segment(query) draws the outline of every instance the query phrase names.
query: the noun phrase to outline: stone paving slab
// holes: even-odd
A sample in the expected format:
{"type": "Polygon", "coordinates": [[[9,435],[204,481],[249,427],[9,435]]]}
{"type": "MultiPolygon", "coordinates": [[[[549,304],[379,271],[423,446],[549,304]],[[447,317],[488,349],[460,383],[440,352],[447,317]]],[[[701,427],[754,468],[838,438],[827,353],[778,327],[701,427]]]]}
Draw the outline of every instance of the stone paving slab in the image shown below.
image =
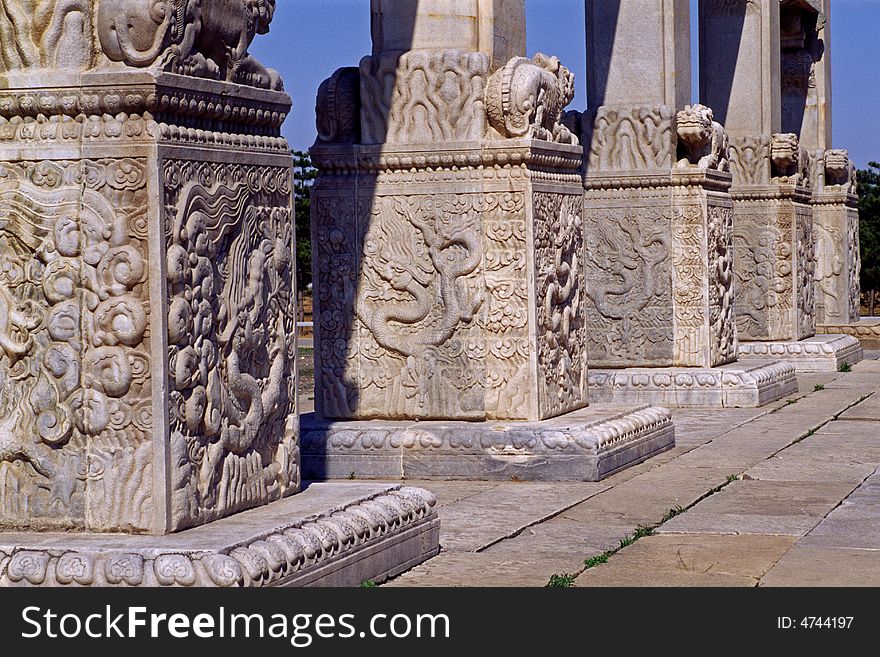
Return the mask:
{"type": "MultiPolygon", "coordinates": [[[[681,507],[685,510],[647,537],[613,555],[607,564],[582,572],[577,585],[752,586],[813,580],[795,577],[789,565],[839,556],[855,569],[880,568],[880,562],[869,547],[880,541],[880,485],[880,478],[871,477],[880,462],[880,427],[859,417],[871,414],[872,394],[880,388],[880,362],[871,359],[856,366],[853,372],[799,375],[799,393],[761,409],[674,409],[678,444],[674,449],[609,477],[599,484],[537,484],[506,482],[485,487],[467,482],[430,482],[419,484],[437,493],[446,551],[395,580],[394,585],[510,585],[545,586],[552,573],[581,573],[584,559],[615,547],[639,525],[658,524],[669,509],[681,507]],[[729,475],[744,477],[730,483],[729,475]]],[[[835,582],[833,564],[813,577],[817,583],[835,582]]],[[[864,581],[847,573],[840,581],[864,581]]]]}
{"type": "Polygon", "coordinates": [[[511,558],[497,557],[487,553],[443,552],[436,557],[418,567],[383,585],[395,587],[408,586],[433,587],[490,587],[494,586],[513,587],[544,587],[549,580],[550,575],[564,572],[568,566],[564,559],[549,559],[544,554],[538,559],[523,561],[517,557],[511,558]]]}
{"type": "Polygon", "coordinates": [[[825,483],[794,481],[777,481],[746,480],[735,482],[664,525],[659,531],[666,533],[769,534],[799,536],[806,534],[845,497],[850,493],[857,484],[833,482],[825,483]]]}
{"type": "Polygon", "coordinates": [[[778,563],[761,579],[760,586],[793,586],[798,587],[855,586],[880,587],[880,551],[849,548],[833,548],[802,545],[798,543],[780,559],[778,563]]]}
{"type": "Polygon", "coordinates": [[[880,394],[872,394],[871,396],[841,414],[840,419],[858,420],[880,421],[880,394]]]}
{"type": "Polygon", "coordinates": [[[528,526],[549,518],[607,488],[603,483],[584,483],[572,484],[556,483],[510,482],[500,484],[495,487],[442,507],[441,524],[441,546],[448,551],[476,551],[514,534],[528,526]]]}
{"type": "Polygon", "coordinates": [[[632,525],[624,520],[615,523],[616,517],[599,518],[596,522],[584,523],[562,516],[553,519],[539,526],[527,528],[520,535],[492,546],[482,553],[501,559],[513,559],[523,562],[534,561],[552,563],[554,568],[542,567],[545,584],[549,579],[550,575],[563,572],[575,573],[584,567],[584,558],[602,553],[618,546],[621,540],[632,532],[632,525]]]}
{"type": "Polygon", "coordinates": [[[663,535],[643,538],[611,558],[608,562],[585,571],[574,582],[578,586],[754,586],[794,544],[795,538],[776,536],[735,536],[713,535],[683,536],[663,535]]]}

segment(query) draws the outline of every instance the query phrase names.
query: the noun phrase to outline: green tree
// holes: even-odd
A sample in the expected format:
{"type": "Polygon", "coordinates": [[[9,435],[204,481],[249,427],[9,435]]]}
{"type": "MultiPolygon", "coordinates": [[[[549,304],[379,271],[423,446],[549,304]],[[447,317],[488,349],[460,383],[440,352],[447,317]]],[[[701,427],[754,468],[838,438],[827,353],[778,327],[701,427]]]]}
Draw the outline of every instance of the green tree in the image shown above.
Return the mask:
{"type": "Polygon", "coordinates": [[[312,164],[309,153],[301,151],[292,151],[294,174],[296,247],[298,288],[305,291],[312,280],[311,259],[310,209],[310,197],[311,187],[318,173],[312,164]]]}
{"type": "Polygon", "coordinates": [[[880,163],[872,161],[868,165],[868,169],[857,171],[857,178],[859,198],[859,218],[861,262],[861,273],[860,280],[862,289],[867,295],[870,315],[874,315],[874,299],[877,291],[880,286],[880,163]]]}

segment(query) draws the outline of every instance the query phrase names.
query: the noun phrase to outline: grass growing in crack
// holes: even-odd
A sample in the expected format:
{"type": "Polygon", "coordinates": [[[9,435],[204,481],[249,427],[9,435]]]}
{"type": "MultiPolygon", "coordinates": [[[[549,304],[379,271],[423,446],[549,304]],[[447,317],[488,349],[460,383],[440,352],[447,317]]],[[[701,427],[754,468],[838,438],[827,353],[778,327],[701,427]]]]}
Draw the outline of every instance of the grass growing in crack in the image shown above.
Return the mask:
{"type": "Polygon", "coordinates": [[[555,574],[551,576],[546,587],[553,588],[564,588],[573,587],[576,575],[567,574],[566,572],[561,574],[555,574]]]}
{"type": "Polygon", "coordinates": [[[607,563],[610,556],[614,555],[614,551],[609,550],[601,554],[590,557],[584,560],[585,570],[592,568],[599,565],[607,563]]]}
{"type": "Polygon", "coordinates": [[[786,402],[786,406],[791,405],[797,403],[798,400],[796,399],[787,399],[786,402]]]}
{"type": "MultiPolygon", "coordinates": [[[[606,551],[600,554],[589,557],[584,560],[584,567],[582,572],[608,562],[610,557],[633,544],[639,539],[654,535],[659,527],[686,510],[679,505],[668,510],[656,525],[638,525],[632,534],[620,539],[618,547],[606,551]]],[[[694,503],[688,506],[688,510],[708,497],[719,492],[728,485],[741,478],[736,474],[731,474],[726,477],[726,482],[709,491],[694,503]]],[[[573,580],[576,576],[565,575],[553,575],[547,586],[568,586],[572,584],[558,583],[554,584],[554,579],[569,577],[573,580]]],[[[565,582],[562,578],[558,581],[565,582]]]]}
{"type": "Polygon", "coordinates": [[[664,515],[661,520],[660,524],[664,524],[683,512],[685,510],[680,506],[675,506],[677,507],[670,508],[664,515]]]}
{"type": "Polygon", "coordinates": [[[846,373],[848,373],[852,371],[852,367],[849,362],[844,362],[839,368],[839,372],[846,373]]]}
{"type": "Polygon", "coordinates": [[[816,434],[817,430],[815,428],[810,430],[805,434],[805,438],[811,437],[812,436],[816,434]]]}
{"type": "Polygon", "coordinates": [[[654,535],[656,526],[642,525],[638,525],[633,535],[633,540],[638,540],[645,537],[654,535]]]}
{"type": "Polygon", "coordinates": [[[825,386],[821,384],[815,384],[814,389],[814,391],[820,391],[825,389],[825,386]]]}
{"type": "Polygon", "coordinates": [[[373,588],[378,587],[378,583],[377,585],[373,580],[365,580],[358,586],[361,588],[373,588]]]}

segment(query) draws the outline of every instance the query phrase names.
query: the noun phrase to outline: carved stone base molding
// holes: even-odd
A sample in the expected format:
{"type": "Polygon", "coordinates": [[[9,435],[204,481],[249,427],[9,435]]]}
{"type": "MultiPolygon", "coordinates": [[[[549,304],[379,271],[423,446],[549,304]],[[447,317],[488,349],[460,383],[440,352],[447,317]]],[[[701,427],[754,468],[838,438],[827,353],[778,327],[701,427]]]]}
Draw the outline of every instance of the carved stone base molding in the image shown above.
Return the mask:
{"type": "Polygon", "coordinates": [[[869,349],[871,350],[880,349],[880,319],[875,318],[861,320],[848,324],[835,324],[821,325],[817,326],[817,333],[821,335],[830,334],[842,334],[855,337],[860,343],[863,349],[869,349]]]}
{"type": "Polygon", "coordinates": [[[591,370],[589,380],[591,399],[601,402],[618,403],[645,403],[684,407],[758,407],[795,393],[798,387],[793,366],[786,363],[772,362],[766,360],[747,363],[739,362],[714,368],[628,368],[620,370],[591,370]]]}
{"type": "Polygon", "coordinates": [[[539,422],[463,422],[447,421],[425,422],[333,422],[316,420],[313,415],[303,415],[301,426],[303,466],[307,478],[385,478],[502,480],[555,481],[596,481],[674,446],[674,431],[670,412],[664,408],[643,406],[639,408],[605,405],[593,406],[556,418],[539,422]]]}
{"type": "Polygon", "coordinates": [[[816,267],[814,224],[809,189],[790,183],[775,183],[768,185],[733,189],[735,220],[736,315],[739,340],[797,341],[815,335],[815,311],[814,278],[816,267]]]}
{"type": "Polygon", "coordinates": [[[59,533],[0,533],[0,586],[91,587],[126,586],[169,587],[356,586],[368,579],[379,582],[415,566],[439,553],[439,528],[434,495],[422,489],[392,485],[327,483],[310,485],[302,494],[202,526],[167,536],[124,536],[59,533]]]}
{"type": "Polygon", "coordinates": [[[863,348],[857,339],[849,335],[835,334],[825,334],[798,341],[740,342],[738,359],[744,362],[773,359],[789,363],[794,366],[797,372],[838,371],[845,364],[851,365],[863,360],[863,348]]]}

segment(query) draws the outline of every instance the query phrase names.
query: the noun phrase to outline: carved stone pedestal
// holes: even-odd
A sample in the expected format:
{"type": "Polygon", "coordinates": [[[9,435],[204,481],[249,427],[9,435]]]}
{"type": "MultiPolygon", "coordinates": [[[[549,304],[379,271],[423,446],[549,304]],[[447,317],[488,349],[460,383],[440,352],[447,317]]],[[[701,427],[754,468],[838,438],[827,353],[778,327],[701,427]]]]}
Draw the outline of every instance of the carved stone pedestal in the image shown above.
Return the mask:
{"type": "Polygon", "coordinates": [[[780,341],[740,342],[738,359],[744,363],[755,361],[778,360],[793,365],[797,372],[838,371],[845,365],[853,365],[863,359],[863,347],[854,336],[838,334],[824,334],[797,341],[780,341]]]}
{"type": "Polygon", "coordinates": [[[674,407],[759,407],[797,392],[798,386],[793,365],[781,362],[774,355],[761,361],[741,361],[713,368],[628,368],[617,370],[590,370],[591,399],[599,402],[620,403],[654,403],[674,407]]]}
{"type": "Polygon", "coordinates": [[[302,452],[304,475],[309,478],[376,478],[556,481],[596,481],[674,446],[674,431],[670,412],[659,407],[635,406],[599,404],[541,422],[455,422],[451,421],[393,422],[335,422],[316,420],[311,414],[302,417],[302,452]]]}
{"type": "Polygon", "coordinates": [[[813,279],[816,265],[814,232],[809,190],[792,184],[780,184],[731,190],[735,201],[735,255],[737,328],[740,341],[797,341],[815,335],[815,300],[813,279]]]}
{"type": "Polygon", "coordinates": [[[874,318],[867,318],[849,324],[821,325],[817,326],[817,333],[821,335],[830,334],[842,334],[854,337],[858,340],[864,349],[876,350],[880,348],[880,319],[874,318]]]}
{"type": "Polygon", "coordinates": [[[357,586],[367,579],[380,582],[438,554],[439,528],[434,496],[423,489],[375,484],[338,484],[313,484],[298,495],[200,527],[165,536],[133,536],[57,533],[0,533],[0,586],[81,587],[193,587],[357,586]]]}

